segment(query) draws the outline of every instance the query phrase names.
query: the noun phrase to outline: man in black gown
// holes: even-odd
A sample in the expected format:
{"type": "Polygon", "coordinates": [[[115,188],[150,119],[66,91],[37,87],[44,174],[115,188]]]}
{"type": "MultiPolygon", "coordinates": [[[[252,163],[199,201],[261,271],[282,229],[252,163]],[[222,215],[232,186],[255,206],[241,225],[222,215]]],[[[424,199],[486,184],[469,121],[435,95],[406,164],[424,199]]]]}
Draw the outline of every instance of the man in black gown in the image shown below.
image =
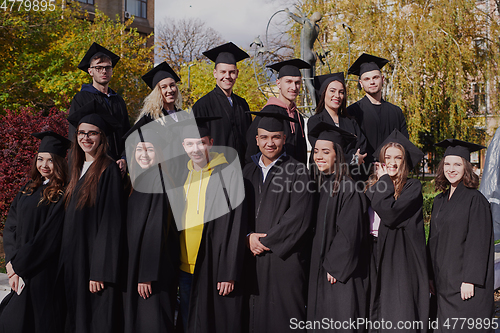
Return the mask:
{"type": "MultiPolygon", "coordinates": [[[[266,105],[262,111],[269,112],[277,112],[295,119],[299,123],[290,122],[285,125],[284,132],[286,136],[285,149],[288,155],[305,164],[307,163],[307,144],[305,135],[304,120],[298,111],[295,101],[299,94],[302,81],[302,76],[299,69],[310,68],[310,65],[301,59],[293,59],[269,65],[267,67],[272,69],[279,73],[276,82],[279,92],[278,97],[270,97],[266,105]]],[[[255,138],[257,134],[258,119],[251,124],[246,136],[248,146],[245,161],[248,164],[252,161],[252,156],[258,153],[259,149],[255,142],[255,138]]]]}
{"type": "MultiPolygon", "coordinates": [[[[113,69],[120,59],[120,57],[98,44],[94,42],[91,46],[78,66],[79,69],[89,73],[93,80],[92,84],[83,84],[81,90],[73,97],[68,115],[71,115],[78,109],[87,103],[92,100],[97,100],[121,125],[121,127],[108,136],[109,149],[108,150],[108,155],[117,162],[123,177],[126,171],[125,148],[125,144],[123,138],[124,134],[130,129],[130,125],[126,105],[122,97],[109,87],[109,83],[112,77],[113,69]]],[[[68,137],[72,141],[76,130],[72,124],[69,124],[68,137]]]]}
{"type": "Polygon", "coordinates": [[[384,77],[380,70],[389,61],[385,59],[364,53],[363,53],[348,70],[348,74],[359,75],[359,83],[365,92],[365,97],[349,106],[346,111],[355,118],[367,141],[367,159],[365,165],[369,167],[369,162],[373,162],[373,154],[383,141],[396,129],[401,132],[404,136],[409,137],[405,118],[401,108],[386,101],[382,97],[382,90],[384,82],[384,77]]]}
{"type": "Polygon", "coordinates": [[[214,141],[214,146],[225,146],[233,148],[237,151],[241,164],[243,167],[246,148],[246,144],[245,135],[252,120],[250,115],[244,112],[249,111],[249,107],[245,99],[233,93],[233,88],[239,73],[236,63],[250,56],[231,42],[230,42],[202,53],[215,63],[214,74],[216,81],[216,87],[211,91],[197,101],[193,106],[193,112],[196,117],[216,116],[221,118],[210,123],[210,134],[214,141]]]}
{"type": "Polygon", "coordinates": [[[294,320],[305,321],[307,296],[307,263],[309,259],[310,244],[308,234],[312,216],[313,189],[306,166],[287,154],[284,150],[285,135],[284,129],[293,119],[280,113],[269,113],[257,111],[258,131],[256,139],[261,152],[251,157],[253,162],[246,165],[243,172],[249,215],[247,246],[251,249],[247,253],[245,265],[246,293],[249,298],[248,325],[251,332],[289,332],[294,320]]]}

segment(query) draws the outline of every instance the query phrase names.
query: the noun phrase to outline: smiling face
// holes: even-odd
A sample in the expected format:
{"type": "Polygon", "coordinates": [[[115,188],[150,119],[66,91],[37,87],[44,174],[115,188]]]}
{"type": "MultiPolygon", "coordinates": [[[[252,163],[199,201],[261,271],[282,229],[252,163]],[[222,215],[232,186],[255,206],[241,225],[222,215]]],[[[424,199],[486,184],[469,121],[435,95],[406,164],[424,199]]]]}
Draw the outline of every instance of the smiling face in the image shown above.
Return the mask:
{"type": "Polygon", "coordinates": [[[465,164],[462,157],[458,156],[450,155],[445,157],[444,162],[444,174],[447,180],[450,182],[451,186],[456,187],[459,183],[463,179],[465,171],[465,164]]]}
{"type": "Polygon", "coordinates": [[[334,147],[333,142],[325,140],[317,140],[315,145],[314,152],[314,161],[320,171],[326,174],[330,174],[334,172],[334,167],[336,160],[336,153],[334,147]]]}
{"type": "Polygon", "coordinates": [[[86,160],[89,161],[94,157],[101,142],[101,132],[98,126],[86,123],[81,123],[77,130],[77,138],[78,144],[85,154],[86,156],[86,160]]]}
{"type": "Polygon", "coordinates": [[[345,90],[344,86],[341,82],[337,81],[332,81],[328,86],[325,91],[325,108],[330,111],[338,111],[342,104],[345,97],[345,90]]]}
{"type": "Polygon", "coordinates": [[[209,159],[209,151],[213,145],[213,139],[208,136],[206,136],[199,139],[195,138],[194,139],[188,138],[184,139],[182,144],[186,153],[193,162],[197,167],[202,168],[208,163],[209,159]]]}
{"type": "Polygon", "coordinates": [[[403,151],[398,148],[394,147],[388,147],[385,152],[385,158],[384,158],[387,171],[388,174],[391,178],[397,176],[398,172],[400,172],[403,164],[404,159],[404,155],[403,151]]]}
{"type": "Polygon", "coordinates": [[[50,177],[53,173],[53,169],[54,167],[52,157],[50,153],[46,152],[42,152],[37,154],[36,167],[38,171],[41,175],[43,179],[49,179],[50,177]]]}
{"type": "Polygon", "coordinates": [[[359,82],[364,91],[368,94],[373,95],[378,94],[382,90],[384,79],[382,73],[378,70],[374,70],[362,74],[359,80],[359,82]]]}
{"type": "Polygon", "coordinates": [[[139,142],[136,147],[135,153],[135,157],[136,161],[142,169],[146,169],[150,167],[156,163],[156,156],[155,149],[153,144],[148,142],[139,142]]]}
{"type": "Polygon", "coordinates": [[[262,154],[264,159],[268,162],[272,162],[278,158],[282,154],[284,145],[285,144],[286,136],[283,131],[275,132],[270,132],[262,128],[258,128],[258,134],[256,137],[257,146],[258,146],[262,154]]]}
{"type": "Polygon", "coordinates": [[[162,80],[158,83],[158,84],[160,88],[163,101],[164,105],[164,107],[170,109],[168,110],[173,110],[174,104],[178,95],[178,88],[174,79],[170,78],[166,78],[162,80]]]}
{"type": "Polygon", "coordinates": [[[279,94],[289,101],[294,102],[300,92],[301,82],[302,77],[298,76],[284,76],[284,77],[277,79],[276,83],[279,90],[279,94]]]}
{"type": "Polygon", "coordinates": [[[215,67],[213,74],[216,79],[216,83],[226,94],[230,94],[238,76],[239,72],[236,65],[222,63],[218,63],[215,67]]]}

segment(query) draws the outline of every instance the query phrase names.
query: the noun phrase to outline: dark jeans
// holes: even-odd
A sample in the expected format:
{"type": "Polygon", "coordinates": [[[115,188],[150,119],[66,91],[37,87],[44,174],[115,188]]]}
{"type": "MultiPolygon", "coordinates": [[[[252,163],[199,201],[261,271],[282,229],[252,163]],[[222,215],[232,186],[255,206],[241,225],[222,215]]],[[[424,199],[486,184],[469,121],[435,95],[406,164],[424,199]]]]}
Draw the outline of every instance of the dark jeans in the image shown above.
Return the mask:
{"type": "Polygon", "coordinates": [[[188,320],[190,295],[193,277],[193,274],[188,273],[180,270],[179,277],[179,288],[180,306],[180,310],[184,332],[187,332],[188,320]]]}

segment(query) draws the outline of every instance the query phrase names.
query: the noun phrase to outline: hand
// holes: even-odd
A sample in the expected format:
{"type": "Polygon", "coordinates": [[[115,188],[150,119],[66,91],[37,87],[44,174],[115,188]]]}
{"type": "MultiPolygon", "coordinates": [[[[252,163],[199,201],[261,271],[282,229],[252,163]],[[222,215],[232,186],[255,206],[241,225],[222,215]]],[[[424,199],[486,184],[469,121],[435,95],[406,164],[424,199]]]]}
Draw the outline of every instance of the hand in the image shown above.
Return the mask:
{"type": "Polygon", "coordinates": [[[335,284],[337,281],[333,276],[328,273],[327,274],[327,279],[331,284],[335,284]]]}
{"type": "Polygon", "coordinates": [[[91,293],[96,293],[104,289],[104,282],[102,281],[92,281],[92,279],[89,283],[89,289],[91,293]]]}
{"type": "Polygon", "coordinates": [[[15,274],[9,278],[9,284],[12,289],[13,290],[17,293],[18,288],[19,284],[19,276],[16,274],[15,274]]]}
{"type": "Polygon", "coordinates": [[[385,164],[384,163],[376,162],[375,165],[375,172],[377,175],[377,179],[380,179],[382,176],[387,174],[387,169],[385,164]]]}
{"type": "Polygon", "coordinates": [[[358,165],[360,165],[364,163],[364,159],[367,155],[367,153],[363,154],[360,153],[360,149],[358,149],[355,154],[356,155],[358,156],[358,165]]]}
{"type": "Polygon", "coordinates": [[[461,286],[461,297],[464,301],[473,297],[474,295],[474,284],[468,283],[463,282],[461,286]]]}
{"type": "Polygon", "coordinates": [[[230,293],[234,290],[234,280],[230,280],[229,282],[218,282],[217,285],[217,290],[219,291],[219,295],[224,296],[228,295],[230,293]]]}
{"type": "Polygon", "coordinates": [[[120,169],[121,175],[123,177],[125,175],[126,171],[127,164],[125,159],[120,159],[116,161],[116,162],[120,169]]]}
{"type": "Polygon", "coordinates": [[[150,282],[140,283],[138,283],[138,292],[140,296],[144,299],[147,299],[152,294],[151,281],[150,282]]]}
{"type": "Polygon", "coordinates": [[[264,252],[265,251],[270,251],[270,249],[266,247],[260,242],[260,238],[268,236],[266,235],[268,234],[260,233],[252,233],[247,237],[248,241],[248,246],[254,256],[258,255],[264,252]]]}
{"type": "Polygon", "coordinates": [[[430,292],[432,295],[436,295],[435,289],[434,282],[433,280],[429,280],[429,286],[430,292]]]}
{"type": "Polygon", "coordinates": [[[15,275],[15,272],[12,265],[10,261],[6,264],[6,269],[8,278],[13,277],[11,276],[15,275]]]}

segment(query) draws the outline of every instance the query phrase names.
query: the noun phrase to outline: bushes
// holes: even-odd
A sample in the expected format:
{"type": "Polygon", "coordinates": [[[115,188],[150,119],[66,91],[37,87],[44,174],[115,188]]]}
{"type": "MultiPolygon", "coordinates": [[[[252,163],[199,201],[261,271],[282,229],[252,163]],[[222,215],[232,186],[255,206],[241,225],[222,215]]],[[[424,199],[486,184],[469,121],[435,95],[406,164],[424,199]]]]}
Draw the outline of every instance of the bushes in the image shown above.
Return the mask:
{"type": "Polygon", "coordinates": [[[0,115],[0,223],[0,231],[3,230],[3,226],[7,216],[10,205],[22,185],[26,183],[28,179],[31,162],[38,149],[39,140],[29,135],[32,133],[51,130],[67,137],[67,128],[66,113],[53,107],[46,115],[43,111],[36,111],[31,108],[23,108],[18,111],[6,110],[6,115],[0,115]]]}

